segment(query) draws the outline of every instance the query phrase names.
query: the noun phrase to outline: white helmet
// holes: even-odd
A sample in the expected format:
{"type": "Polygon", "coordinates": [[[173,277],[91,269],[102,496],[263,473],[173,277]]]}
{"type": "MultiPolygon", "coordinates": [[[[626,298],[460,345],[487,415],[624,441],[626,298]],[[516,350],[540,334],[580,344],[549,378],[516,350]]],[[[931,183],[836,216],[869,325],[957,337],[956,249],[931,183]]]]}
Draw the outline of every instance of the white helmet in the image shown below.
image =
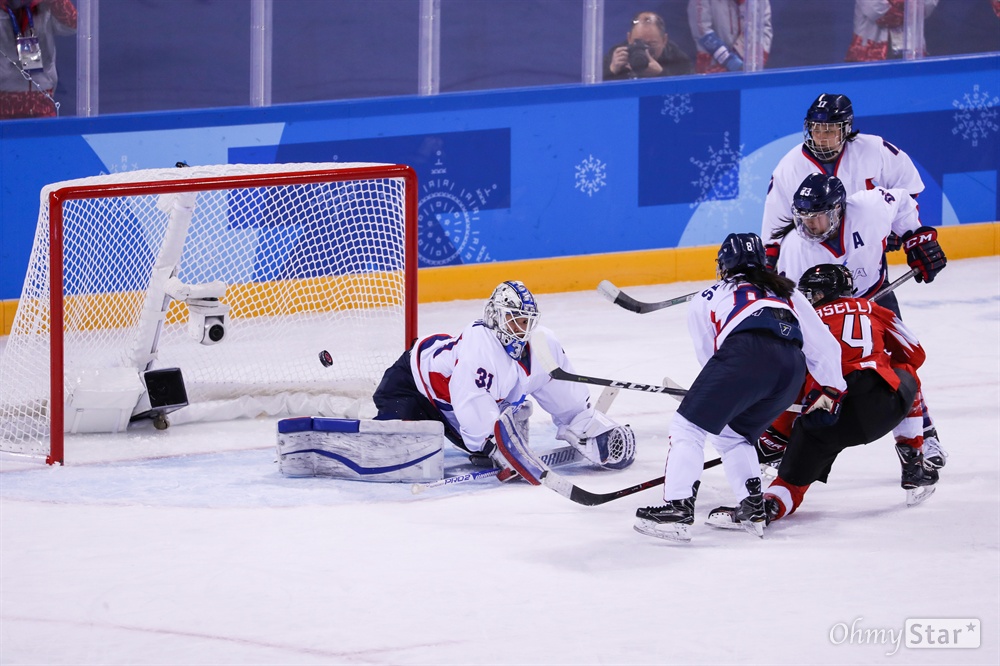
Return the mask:
{"type": "Polygon", "coordinates": [[[498,339],[512,358],[519,359],[539,317],[538,307],[532,294],[521,281],[507,281],[498,285],[485,305],[483,320],[486,326],[494,331],[498,339]]]}

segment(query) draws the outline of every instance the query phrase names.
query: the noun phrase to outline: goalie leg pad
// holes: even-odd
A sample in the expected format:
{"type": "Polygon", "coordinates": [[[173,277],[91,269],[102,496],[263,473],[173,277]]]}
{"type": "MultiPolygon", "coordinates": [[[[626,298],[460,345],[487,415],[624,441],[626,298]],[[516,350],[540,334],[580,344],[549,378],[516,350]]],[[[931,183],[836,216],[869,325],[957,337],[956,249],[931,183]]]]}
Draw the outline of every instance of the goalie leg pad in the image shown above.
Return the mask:
{"type": "Polygon", "coordinates": [[[528,449],[526,441],[518,430],[513,410],[507,409],[502,412],[494,427],[494,438],[497,449],[509,465],[520,475],[533,485],[540,485],[542,476],[549,468],[542,462],[528,449]]]}
{"type": "Polygon", "coordinates": [[[325,477],[374,482],[399,482],[414,483],[443,479],[444,436],[443,425],[436,421],[377,421],[306,417],[280,420],[278,424],[277,448],[279,469],[283,475],[290,477],[325,477]]]}

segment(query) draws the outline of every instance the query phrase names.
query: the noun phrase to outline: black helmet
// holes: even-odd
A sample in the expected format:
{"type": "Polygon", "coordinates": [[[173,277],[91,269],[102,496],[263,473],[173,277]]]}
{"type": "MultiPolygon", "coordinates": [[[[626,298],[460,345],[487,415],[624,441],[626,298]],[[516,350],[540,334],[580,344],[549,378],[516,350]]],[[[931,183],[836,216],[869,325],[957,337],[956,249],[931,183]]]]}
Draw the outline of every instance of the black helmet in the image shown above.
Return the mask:
{"type": "Polygon", "coordinates": [[[765,251],[760,237],[753,233],[731,233],[726,238],[719,249],[717,258],[718,276],[723,279],[734,275],[743,274],[750,269],[765,268],[765,251]]]}
{"type": "Polygon", "coordinates": [[[845,95],[823,93],[816,98],[807,111],[803,127],[804,141],[806,145],[820,160],[828,161],[837,157],[843,149],[844,143],[852,137],[854,116],[851,100],[845,95]],[[822,146],[816,143],[812,135],[814,123],[829,126],[836,126],[827,129],[838,129],[840,133],[839,141],[834,145],[822,146]]]}
{"type": "Polygon", "coordinates": [[[847,195],[843,184],[838,177],[814,172],[804,179],[793,196],[792,205],[792,216],[797,230],[805,239],[814,242],[821,242],[836,234],[839,228],[847,195]],[[827,229],[817,233],[809,229],[805,224],[806,219],[823,213],[828,213],[829,224],[827,229]]]}
{"type": "Polygon", "coordinates": [[[798,281],[798,288],[814,306],[822,305],[842,297],[849,297],[853,295],[853,278],[849,269],[845,266],[837,264],[821,264],[808,269],[798,281]]]}

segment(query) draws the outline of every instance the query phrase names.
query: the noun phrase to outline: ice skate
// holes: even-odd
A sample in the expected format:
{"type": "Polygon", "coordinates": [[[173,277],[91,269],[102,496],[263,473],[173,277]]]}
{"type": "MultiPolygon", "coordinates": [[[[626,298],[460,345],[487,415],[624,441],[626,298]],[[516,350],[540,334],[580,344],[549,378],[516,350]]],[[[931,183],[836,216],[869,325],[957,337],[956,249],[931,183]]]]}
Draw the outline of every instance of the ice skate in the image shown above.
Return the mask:
{"type": "Polygon", "coordinates": [[[896,446],[896,451],[901,463],[901,486],[906,492],[906,500],[907,506],[914,506],[921,503],[930,497],[936,489],[935,485],[938,479],[938,473],[936,469],[926,469],[922,452],[910,446],[904,441],[897,441],[896,446]]]}
{"type": "Polygon", "coordinates": [[[929,430],[925,431],[923,443],[923,463],[925,468],[931,470],[937,470],[943,468],[946,464],[948,455],[941,445],[935,428],[931,427],[929,430]]]}
{"type": "Polygon", "coordinates": [[[749,495],[740,502],[736,509],[734,517],[747,532],[763,539],[764,529],[767,523],[767,516],[764,499],[761,489],[761,481],[759,477],[748,479],[745,483],[749,495]]]}
{"type": "Polygon", "coordinates": [[[696,481],[692,488],[692,496],[684,499],[667,501],[664,506],[637,508],[634,528],[637,532],[650,536],[678,542],[688,542],[692,539],[689,530],[694,521],[694,505],[700,483],[696,481]]]}

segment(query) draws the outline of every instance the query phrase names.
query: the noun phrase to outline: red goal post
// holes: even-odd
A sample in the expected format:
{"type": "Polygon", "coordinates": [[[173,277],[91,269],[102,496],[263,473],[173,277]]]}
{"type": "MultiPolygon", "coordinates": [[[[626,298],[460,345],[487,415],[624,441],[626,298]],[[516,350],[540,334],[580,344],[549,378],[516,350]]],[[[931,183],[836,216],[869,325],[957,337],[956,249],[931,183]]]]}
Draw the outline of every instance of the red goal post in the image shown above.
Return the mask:
{"type": "Polygon", "coordinates": [[[134,171],[58,183],[44,187],[33,250],[11,333],[0,357],[0,450],[45,457],[50,464],[64,462],[64,433],[118,431],[140,408],[128,406],[136,390],[144,393],[143,373],[154,368],[181,368],[189,404],[172,415],[173,423],[275,414],[341,415],[372,393],[382,373],[417,336],[417,179],[410,166],[386,164],[320,163],[314,164],[231,165],[134,171]],[[326,348],[333,355],[333,367],[322,367],[317,354],[326,348]]]}

